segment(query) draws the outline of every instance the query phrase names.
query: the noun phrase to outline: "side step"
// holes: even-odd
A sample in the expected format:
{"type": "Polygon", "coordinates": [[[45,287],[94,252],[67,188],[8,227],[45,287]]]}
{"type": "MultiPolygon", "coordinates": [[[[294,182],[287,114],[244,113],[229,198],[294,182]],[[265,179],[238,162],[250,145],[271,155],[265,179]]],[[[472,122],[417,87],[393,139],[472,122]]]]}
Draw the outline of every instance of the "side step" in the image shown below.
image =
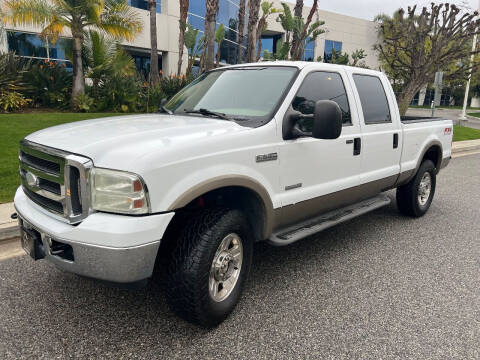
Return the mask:
{"type": "Polygon", "coordinates": [[[362,215],[387,205],[391,204],[391,200],[387,195],[380,194],[380,195],[340,209],[335,210],[279,230],[272,235],[269,240],[272,245],[279,246],[283,246],[288,245],[309,236],[346,221],[362,215]]]}

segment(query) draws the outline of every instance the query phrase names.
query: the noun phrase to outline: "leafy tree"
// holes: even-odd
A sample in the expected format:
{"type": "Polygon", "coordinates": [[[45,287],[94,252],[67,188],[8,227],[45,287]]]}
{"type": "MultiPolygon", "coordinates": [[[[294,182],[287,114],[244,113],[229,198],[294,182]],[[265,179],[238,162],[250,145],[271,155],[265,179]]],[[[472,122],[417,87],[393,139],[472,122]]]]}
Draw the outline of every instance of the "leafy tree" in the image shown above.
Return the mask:
{"type": "Polygon", "coordinates": [[[52,42],[56,41],[60,35],[65,34],[66,29],[70,30],[73,40],[73,75],[72,100],[77,96],[84,93],[85,89],[84,72],[82,60],[82,49],[84,41],[84,34],[87,29],[98,29],[118,38],[130,40],[141,30],[142,24],[136,12],[128,4],[126,0],[5,0],[6,11],[5,19],[15,25],[24,24],[43,27],[42,35],[49,37],[52,42]]]}
{"type": "Polygon", "coordinates": [[[205,37],[202,37],[197,41],[199,30],[195,28],[190,24],[183,22],[182,26],[184,29],[184,43],[188,50],[188,63],[186,71],[186,77],[191,77],[192,69],[196,59],[199,55],[204,50],[205,42],[205,37]]]}
{"type": "Polygon", "coordinates": [[[133,58],[125,52],[119,43],[114,38],[91,29],[86,35],[84,44],[83,61],[86,66],[86,76],[91,79],[93,84],[92,89],[92,93],[95,98],[98,96],[100,87],[104,85],[106,78],[112,76],[125,77],[132,76],[136,69],[133,58]]]}
{"type": "Polygon", "coordinates": [[[289,50],[285,59],[296,60],[301,60],[305,46],[309,43],[315,41],[317,37],[326,31],[320,28],[324,25],[324,21],[316,21],[312,23],[313,16],[317,8],[318,1],[314,0],[312,8],[305,23],[302,17],[292,15],[290,8],[286,3],[282,3],[283,11],[278,17],[276,21],[280,22],[285,32],[285,42],[282,41],[280,51],[277,43],[277,57],[281,58],[284,57],[284,51],[287,46],[289,50]]]}
{"type": "Polygon", "coordinates": [[[257,50],[256,61],[260,60],[262,49],[262,43],[261,36],[263,32],[267,29],[267,20],[270,15],[281,12],[281,9],[277,9],[273,7],[274,3],[266,1],[261,4],[262,14],[258,22],[256,33],[256,42],[258,45],[257,50]]]}
{"type": "Polygon", "coordinates": [[[217,44],[216,63],[216,67],[219,67],[220,60],[221,54],[221,45],[225,38],[225,28],[223,24],[221,24],[218,28],[215,35],[215,41],[217,44]]]}
{"type": "MultiPolygon", "coordinates": [[[[332,49],[331,59],[327,62],[334,64],[353,66],[367,68],[367,67],[364,61],[361,61],[367,57],[365,50],[361,49],[356,50],[350,55],[347,53],[338,52],[334,49],[332,49]]],[[[320,56],[316,61],[322,62],[322,58],[320,56]]]]}
{"type": "Polygon", "coordinates": [[[185,35],[185,27],[184,25],[187,21],[189,4],[189,0],[180,0],[180,9],[179,32],[179,57],[178,62],[177,75],[180,76],[182,71],[183,55],[184,50],[184,46],[186,46],[184,37],[185,35]]]}
{"type": "Polygon", "coordinates": [[[149,80],[154,86],[158,84],[160,80],[158,61],[158,49],[157,36],[156,13],[156,8],[157,0],[148,0],[148,8],[150,16],[150,38],[151,42],[150,59],[150,69],[149,80]]]}
{"type": "Polygon", "coordinates": [[[204,67],[206,71],[211,70],[214,66],[214,47],[215,37],[216,19],[219,8],[219,0],[206,0],[206,11],[204,31],[205,41],[205,48],[204,67]]]}
{"type": "MultiPolygon", "coordinates": [[[[474,34],[479,33],[480,20],[476,19],[477,13],[462,12],[457,6],[449,4],[432,4],[428,10],[425,6],[420,13],[416,12],[417,6],[409,7],[407,11],[400,9],[391,17],[384,15],[377,16],[379,40],[375,47],[379,54],[379,58],[382,68],[392,80],[395,86],[401,87],[401,91],[396,94],[401,114],[405,114],[412,99],[421,88],[434,80],[436,71],[445,71],[444,80],[455,78],[466,78],[472,69],[478,69],[478,63],[471,65],[468,59],[471,52],[471,40],[474,34]]],[[[474,54],[479,51],[475,49],[474,54]]]]}

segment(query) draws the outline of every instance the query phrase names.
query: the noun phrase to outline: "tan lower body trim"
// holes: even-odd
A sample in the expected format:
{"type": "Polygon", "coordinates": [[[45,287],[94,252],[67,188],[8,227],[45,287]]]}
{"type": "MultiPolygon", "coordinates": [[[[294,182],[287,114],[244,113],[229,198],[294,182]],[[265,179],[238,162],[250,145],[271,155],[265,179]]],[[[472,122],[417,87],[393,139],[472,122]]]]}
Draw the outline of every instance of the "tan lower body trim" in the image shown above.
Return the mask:
{"type": "Polygon", "coordinates": [[[281,208],[275,209],[274,214],[275,218],[274,223],[274,230],[296,223],[326,212],[356,203],[374,196],[384,191],[394,188],[400,175],[395,175],[389,177],[364,184],[343,190],[290,205],[281,208]]]}

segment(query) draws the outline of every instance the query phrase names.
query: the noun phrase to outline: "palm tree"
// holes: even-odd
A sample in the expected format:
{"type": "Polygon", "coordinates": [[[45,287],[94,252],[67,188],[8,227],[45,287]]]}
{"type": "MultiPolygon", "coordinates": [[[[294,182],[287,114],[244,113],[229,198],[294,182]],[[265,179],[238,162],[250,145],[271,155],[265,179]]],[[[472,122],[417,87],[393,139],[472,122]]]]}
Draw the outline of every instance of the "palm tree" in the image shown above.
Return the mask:
{"type": "Polygon", "coordinates": [[[246,62],[254,62],[256,57],[256,36],[258,19],[259,15],[260,3],[261,0],[249,0],[249,9],[248,30],[247,47],[246,62]]]}
{"type": "Polygon", "coordinates": [[[256,62],[260,60],[262,49],[262,43],[261,36],[263,32],[267,29],[267,20],[270,15],[281,12],[283,10],[274,8],[274,3],[272,2],[264,1],[261,5],[262,12],[262,16],[260,18],[258,22],[256,33],[256,42],[258,46],[256,58],[256,62]]]}
{"type": "Polygon", "coordinates": [[[118,39],[132,40],[143,27],[137,13],[128,5],[127,0],[5,0],[6,20],[14,25],[25,24],[43,27],[42,35],[47,36],[54,43],[60,35],[65,34],[66,29],[70,30],[73,42],[72,47],[73,69],[72,103],[73,105],[77,96],[85,93],[85,80],[82,58],[82,51],[84,40],[84,35],[87,29],[95,29],[106,32],[118,39]]]}
{"type": "Polygon", "coordinates": [[[177,74],[179,77],[181,74],[184,48],[185,44],[184,35],[185,37],[185,27],[184,25],[187,21],[189,5],[189,0],[180,0],[180,9],[179,32],[179,54],[177,74]]]}
{"type": "Polygon", "coordinates": [[[150,65],[150,81],[153,85],[157,85],[160,81],[160,78],[158,68],[158,61],[157,38],[156,13],[156,0],[148,0],[148,7],[150,15],[150,36],[151,42],[150,65]]]}
{"type": "Polygon", "coordinates": [[[206,0],[206,13],[204,31],[206,44],[205,42],[205,70],[207,71],[211,70],[214,66],[214,59],[215,37],[216,19],[219,7],[219,0],[206,0]]]}
{"type": "Polygon", "coordinates": [[[239,6],[238,19],[238,45],[237,62],[239,63],[243,63],[243,52],[244,54],[243,47],[244,34],[245,16],[246,0],[240,0],[239,6]]]}
{"type": "Polygon", "coordinates": [[[215,35],[215,41],[217,44],[216,63],[215,67],[219,67],[221,55],[221,46],[225,38],[225,28],[223,24],[221,24],[218,28],[215,35]]]}

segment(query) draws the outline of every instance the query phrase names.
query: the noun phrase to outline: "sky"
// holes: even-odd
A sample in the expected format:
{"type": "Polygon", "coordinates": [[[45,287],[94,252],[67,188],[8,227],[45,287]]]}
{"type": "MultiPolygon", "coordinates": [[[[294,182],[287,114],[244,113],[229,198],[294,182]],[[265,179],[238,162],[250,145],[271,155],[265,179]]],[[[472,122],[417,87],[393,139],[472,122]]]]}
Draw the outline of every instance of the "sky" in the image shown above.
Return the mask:
{"type": "MultiPolygon", "coordinates": [[[[417,7],[429,6],[432,0],[319,0],[319,8],[322,10],[332,11],[333,12],[371,20],[379,13],[385,13],[389,15],[393,14],[394,11],[402,7],[406,9],[409,6],[417,4],[417,7]]],[[[458,4],[463,4],[473,9],[478,9],[480,0],[452,0],[450,1],[443,1],[458,4]]],[[[314,2],[311,0],[304,0],[305,5],[310,5],[314,2]]],[[[294,3],[296,0],[287,0],[294,3]]],[[[441,1],[434,1],[437,2],[443,2],[441,1]]]]}

